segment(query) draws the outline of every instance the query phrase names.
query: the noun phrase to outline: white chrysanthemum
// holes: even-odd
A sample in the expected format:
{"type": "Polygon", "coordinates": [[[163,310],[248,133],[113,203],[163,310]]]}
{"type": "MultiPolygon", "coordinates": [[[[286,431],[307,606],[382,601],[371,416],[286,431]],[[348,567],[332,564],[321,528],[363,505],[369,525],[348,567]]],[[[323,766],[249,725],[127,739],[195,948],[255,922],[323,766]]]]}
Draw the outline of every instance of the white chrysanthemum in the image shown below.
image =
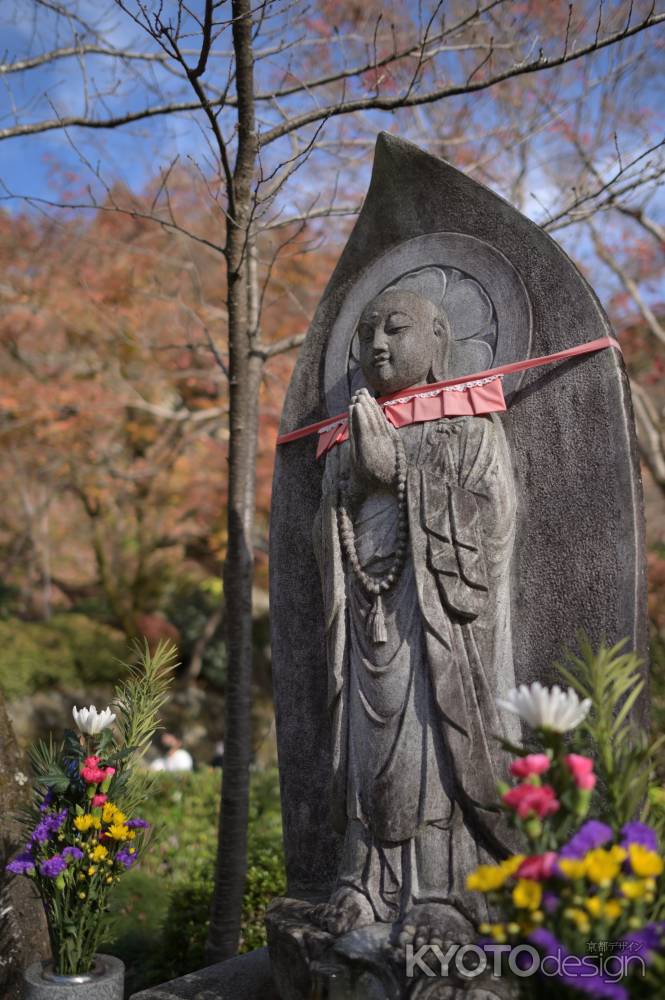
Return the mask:
{"type": "Polygon", "coordinates": [[[98,712],[95,706],[92,705],[88,708],[83,708],[79,709],[75,706],[72,712],[74,721],[80,732],[90,735],[97,735],[113,723],[117,716],[112,712],[109,706],[101,712],[98,712]]]}
{"type": "Polygon", "coordinates": [[[561,733],[574,729],[585,719],[591,707],[591,699],[580,700],[576,692],[571,687],[564,691],[556,684],[551,690],[536,682],[528,686],[523,685],[510,691],[505,699],[497,699],[498,706],[522,718],[529,726],[561,733]]]}

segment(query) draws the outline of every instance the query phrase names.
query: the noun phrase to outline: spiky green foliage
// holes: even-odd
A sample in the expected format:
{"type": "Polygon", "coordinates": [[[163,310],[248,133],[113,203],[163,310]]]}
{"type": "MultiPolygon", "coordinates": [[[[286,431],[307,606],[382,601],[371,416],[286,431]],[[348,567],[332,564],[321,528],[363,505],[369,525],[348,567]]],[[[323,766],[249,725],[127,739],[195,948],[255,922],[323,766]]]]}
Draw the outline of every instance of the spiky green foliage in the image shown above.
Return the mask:
{"type": "Polygon", "coordinates": [[[592,709],[576,735],[584,750],[590,751],[596,760],[596,772],[600,780],[597,807],[598,815],[616,829],[639,816],[653,821],[648,793],[653,771],[654,756],[665,738],[652,739],[637,719],[634,711],[645,688],[642,662],[634,652],[624,652],[626,639],[611,647],[603,644],[595,651],[587,636],[580,632],[578,636],[579,655],[568,652],[563,663],[556,664],[560,674],[582,697],[591,699],[592,709]]]}
{"type": "Polygon", "coordinates": [[[137,639],[134,643],[136,661],[128,665],[128,678],[117,685],[112,708],[116,714],[115,736],[110,729],[106,731],[113,742],[111,752],[116,758],[125,754],[128,766],[122,769],[126,779],[121,793],[122,807],[130,812],[137,808],[149,795],[153,777],[137,766],[145,754],[156,732],[160,727],[159,719],[161,709],[167,700],[174,671],[177,665],[177,648],[171,641],[161,641],[152,653],[146,640],[141,644],[137,639]]]}

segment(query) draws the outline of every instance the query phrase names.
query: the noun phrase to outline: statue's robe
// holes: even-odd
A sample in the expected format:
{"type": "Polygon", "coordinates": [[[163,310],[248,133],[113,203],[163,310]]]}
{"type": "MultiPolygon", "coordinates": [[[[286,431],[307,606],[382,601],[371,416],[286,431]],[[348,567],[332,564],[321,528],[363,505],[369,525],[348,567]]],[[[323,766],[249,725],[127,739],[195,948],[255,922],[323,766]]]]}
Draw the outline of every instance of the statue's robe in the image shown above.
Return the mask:
{"type": "MultiPolygon", "coordinates": [[[[375,645],[365,625],[373,602],[358,583],[341,550],[337,515],[341,487],[350,478],[348,443],[335,447],[326,458],[323,493],[314,533],[323,587],[327,645],[329,706],[333,730],[333,820],[346,837],[338,883],[352,885],[368,897],[379,920],[393,920],[417,901],[453,901],[481,920],[487,912],[465,888],[466,876],[480,862],[506,855],[510,842],[496,807],[497,782],[506,778],[505,757],[495,737],[502,735],[514,740],[519,734],[500,720],[494,700],[514,685],[511,639],[509,580],[515,521],[515,492],[507,446],[501,425],[496,418],[462,417],[406,426],[399,430],[407,456],[408,554],[397,584],[383,597],[387,642],[375,645]]],[[[394,491],[378,491],[358,500],[353,511],[356,546],[361,566],[375,577],[387,573],[397,545],[398,507],[394,491]]]]}

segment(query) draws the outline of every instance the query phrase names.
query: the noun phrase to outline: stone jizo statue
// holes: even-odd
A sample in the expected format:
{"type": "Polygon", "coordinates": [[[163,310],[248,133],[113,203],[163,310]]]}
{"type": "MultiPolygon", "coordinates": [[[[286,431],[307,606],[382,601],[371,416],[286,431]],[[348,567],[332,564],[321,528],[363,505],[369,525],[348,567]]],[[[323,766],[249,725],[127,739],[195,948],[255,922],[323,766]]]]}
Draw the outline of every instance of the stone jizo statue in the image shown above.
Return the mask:
{"type": "Polygon", "coordinates": [[[497,417],[459,416],[393,428],[375,398],[447,377],[452,332],[444,311],[409,282],[409,291],[394,285],[366,304],[357,327],[358,359],[367,386],[354,392],[349,408],[349,438],[326,455],[321,506],[313,529],[323,591],[327,652],[328,702],[333,734],[333,819],[344,840],[336,887],[328,903],[316,909],[316,920],[335,935],[379,921],[395,923],[393,941],[398,944],[470,940],[473,924],[488,918],[476,896],[465,889],[466,875],[480,863],[505,856],[510,848],[495,805],[497,781],[505,775],[495,736],[506,732],[495,706],[496,695],[514,685],[510,624],[509,578],[516,505],[510,459],[502,427],[497,417]]]}
{"type": "Polygon", "coordinates": [[[281,422],[271,503],[270,560],[271,643],[288,888],[267,913],[268,944],[275,982],[284,1000],[304,1000],[328,993],[363,1000],[507,1000],[513,996],[509,977],[411,976],[408,945],[465,943],[486,919],[482,894],[466,892],[466,875],[479,864],[519,851],[494,804],[508,763],[496,736],[520,737],[495,704],[516,684],[560,682],[554,665],[582,627],[595,643],[624,640],[648,658],[643,522],[638,457],[626,375],[600,303],[567,256],[544,231],[474,179],[397,137],[382,133],[377,140],[372,178],[363,207],[317,308],[292,376],[281,422]],[[581,356],[577,348],[598,341],[603,347],[581,356]]]}

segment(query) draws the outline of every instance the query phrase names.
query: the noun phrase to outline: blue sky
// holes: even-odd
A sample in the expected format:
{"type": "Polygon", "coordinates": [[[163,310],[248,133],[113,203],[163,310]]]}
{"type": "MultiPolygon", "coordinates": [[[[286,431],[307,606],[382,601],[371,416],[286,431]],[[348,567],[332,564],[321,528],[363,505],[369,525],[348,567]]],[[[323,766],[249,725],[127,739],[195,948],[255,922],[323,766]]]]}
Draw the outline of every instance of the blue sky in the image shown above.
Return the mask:
{"type": "MultiPolygon", "coordinates": [[[[40,198],[58,198],[67,171],[84,176],[99,196],[102,188],[93,176],[96,165],[101,162],[105,181],[121,180],[136,192],[178,153],[184,163],[191,156],[204,171],[208,152],[200,117],[168,115],[112,130],[72,129],[16,138],[0,142],[0,180],[12,193],[40,198]]],[[[11,125],[16,107],[19,121],[39,120],[48,117],[81,113],[85,103],[78,60],[71,58],[56,61],[38,70],[1,76],[0,127],[11,125]]],[[[159,66],[130,62],[128,71],[116,78],[113,61],[100,55],[88,57],[89,86],[105,94],[97,113],[137,110],[161,100],[156,93],[157,88],[169,99],[191,100],[189,87],[159,66]]],[[[70,42],[70,35],[55,36],[56,20],[42,8],[36,21],[25,14],[33,9],[27,0],[0,0],[0,21],[6,62],[70,42]]],[[[143,51],[158,51],[146,36],[126,15],[101,0],[77,0],[76,9],[83,20],[92,22],[109,45],[143,51]]],[[[397,125],[390,115],[372,112],[361,125],[350,125],[352,137],[366,136],[370,142],[345,153],[339,161],[342,201],[347,184],[353,188],[353,201],[366,186],[371,165],[371,134],[383,128],[399,132],[407,118],[397,125]]],[[[556,188],[552,181],[551,133],[547,128],[537,137],[526,181],[527,197],[523,209],[538,221],[556,188]]],[[[664,72],[649,77],[648,86],[631,83],[640,61],[628,69],[620,83],[643,108],[654,134],[663,133],[664,72]]],[[[332,153],[321,152],[318,161],[291,182],[289,204],[316,196],[320,166],[330,167],[332,153]]],[[[467,124],[471,135],[491,128],[497,119],[491,91],[474,97],[474,112],[467,124]]],[[[565,116],[574,116],[576,101],[584,102],[587,119],[599,113],[600,89],[585,95],[579,81],[568,90],[565,116]]],[[[608,50],[593,57],[594,74],[601,77],[616,57],[616,51],[608,50]]],[[[639,149],[644,138],[620,132],[618,139],[625,157],[639,149]]],[[[296,37],[304,28],[279,15],[274,26],[278,34],[296,37]]],[[[595,162],[603,176],[610,176],[617,165],[612,147],[595,162]]],[[[451,100],[435,121],[445,123],[448,109],[453,117],[457,101],[451,100]]],[[[217,78],[223,79],[225,60],[218,57],[214,64],[217,78]]],[[[259,65],[259,80],[274,69],[269,60],[259,65]]],[[[25,209],[24,201],[3,201],[10,210],[25,209]]],[[[665,32],[660,27],[649,36],[662,44],[665,32]]],[[[661,188],[653,205],[661,213],[664,200],[661,188]]],[[[632,42],[632,51],[639,53],[643,35],[632,42]]],[[[501,190],[500,169],[494,186],[501,190]]],[[[561,237],[565,244],[571,237],[567,233],[561,237]]],[[[268,109],[273,123],[277,113],[268,109]]],[[[448,154],[455,163],[455,148],[448,154]]],[[[451,72],[460,72],[452,61],[451,72]]],[[[175,7],[166,0],[165,10],[175,7]]],[[[557,124],[555,113],[549,125],[557,124]]]]}

